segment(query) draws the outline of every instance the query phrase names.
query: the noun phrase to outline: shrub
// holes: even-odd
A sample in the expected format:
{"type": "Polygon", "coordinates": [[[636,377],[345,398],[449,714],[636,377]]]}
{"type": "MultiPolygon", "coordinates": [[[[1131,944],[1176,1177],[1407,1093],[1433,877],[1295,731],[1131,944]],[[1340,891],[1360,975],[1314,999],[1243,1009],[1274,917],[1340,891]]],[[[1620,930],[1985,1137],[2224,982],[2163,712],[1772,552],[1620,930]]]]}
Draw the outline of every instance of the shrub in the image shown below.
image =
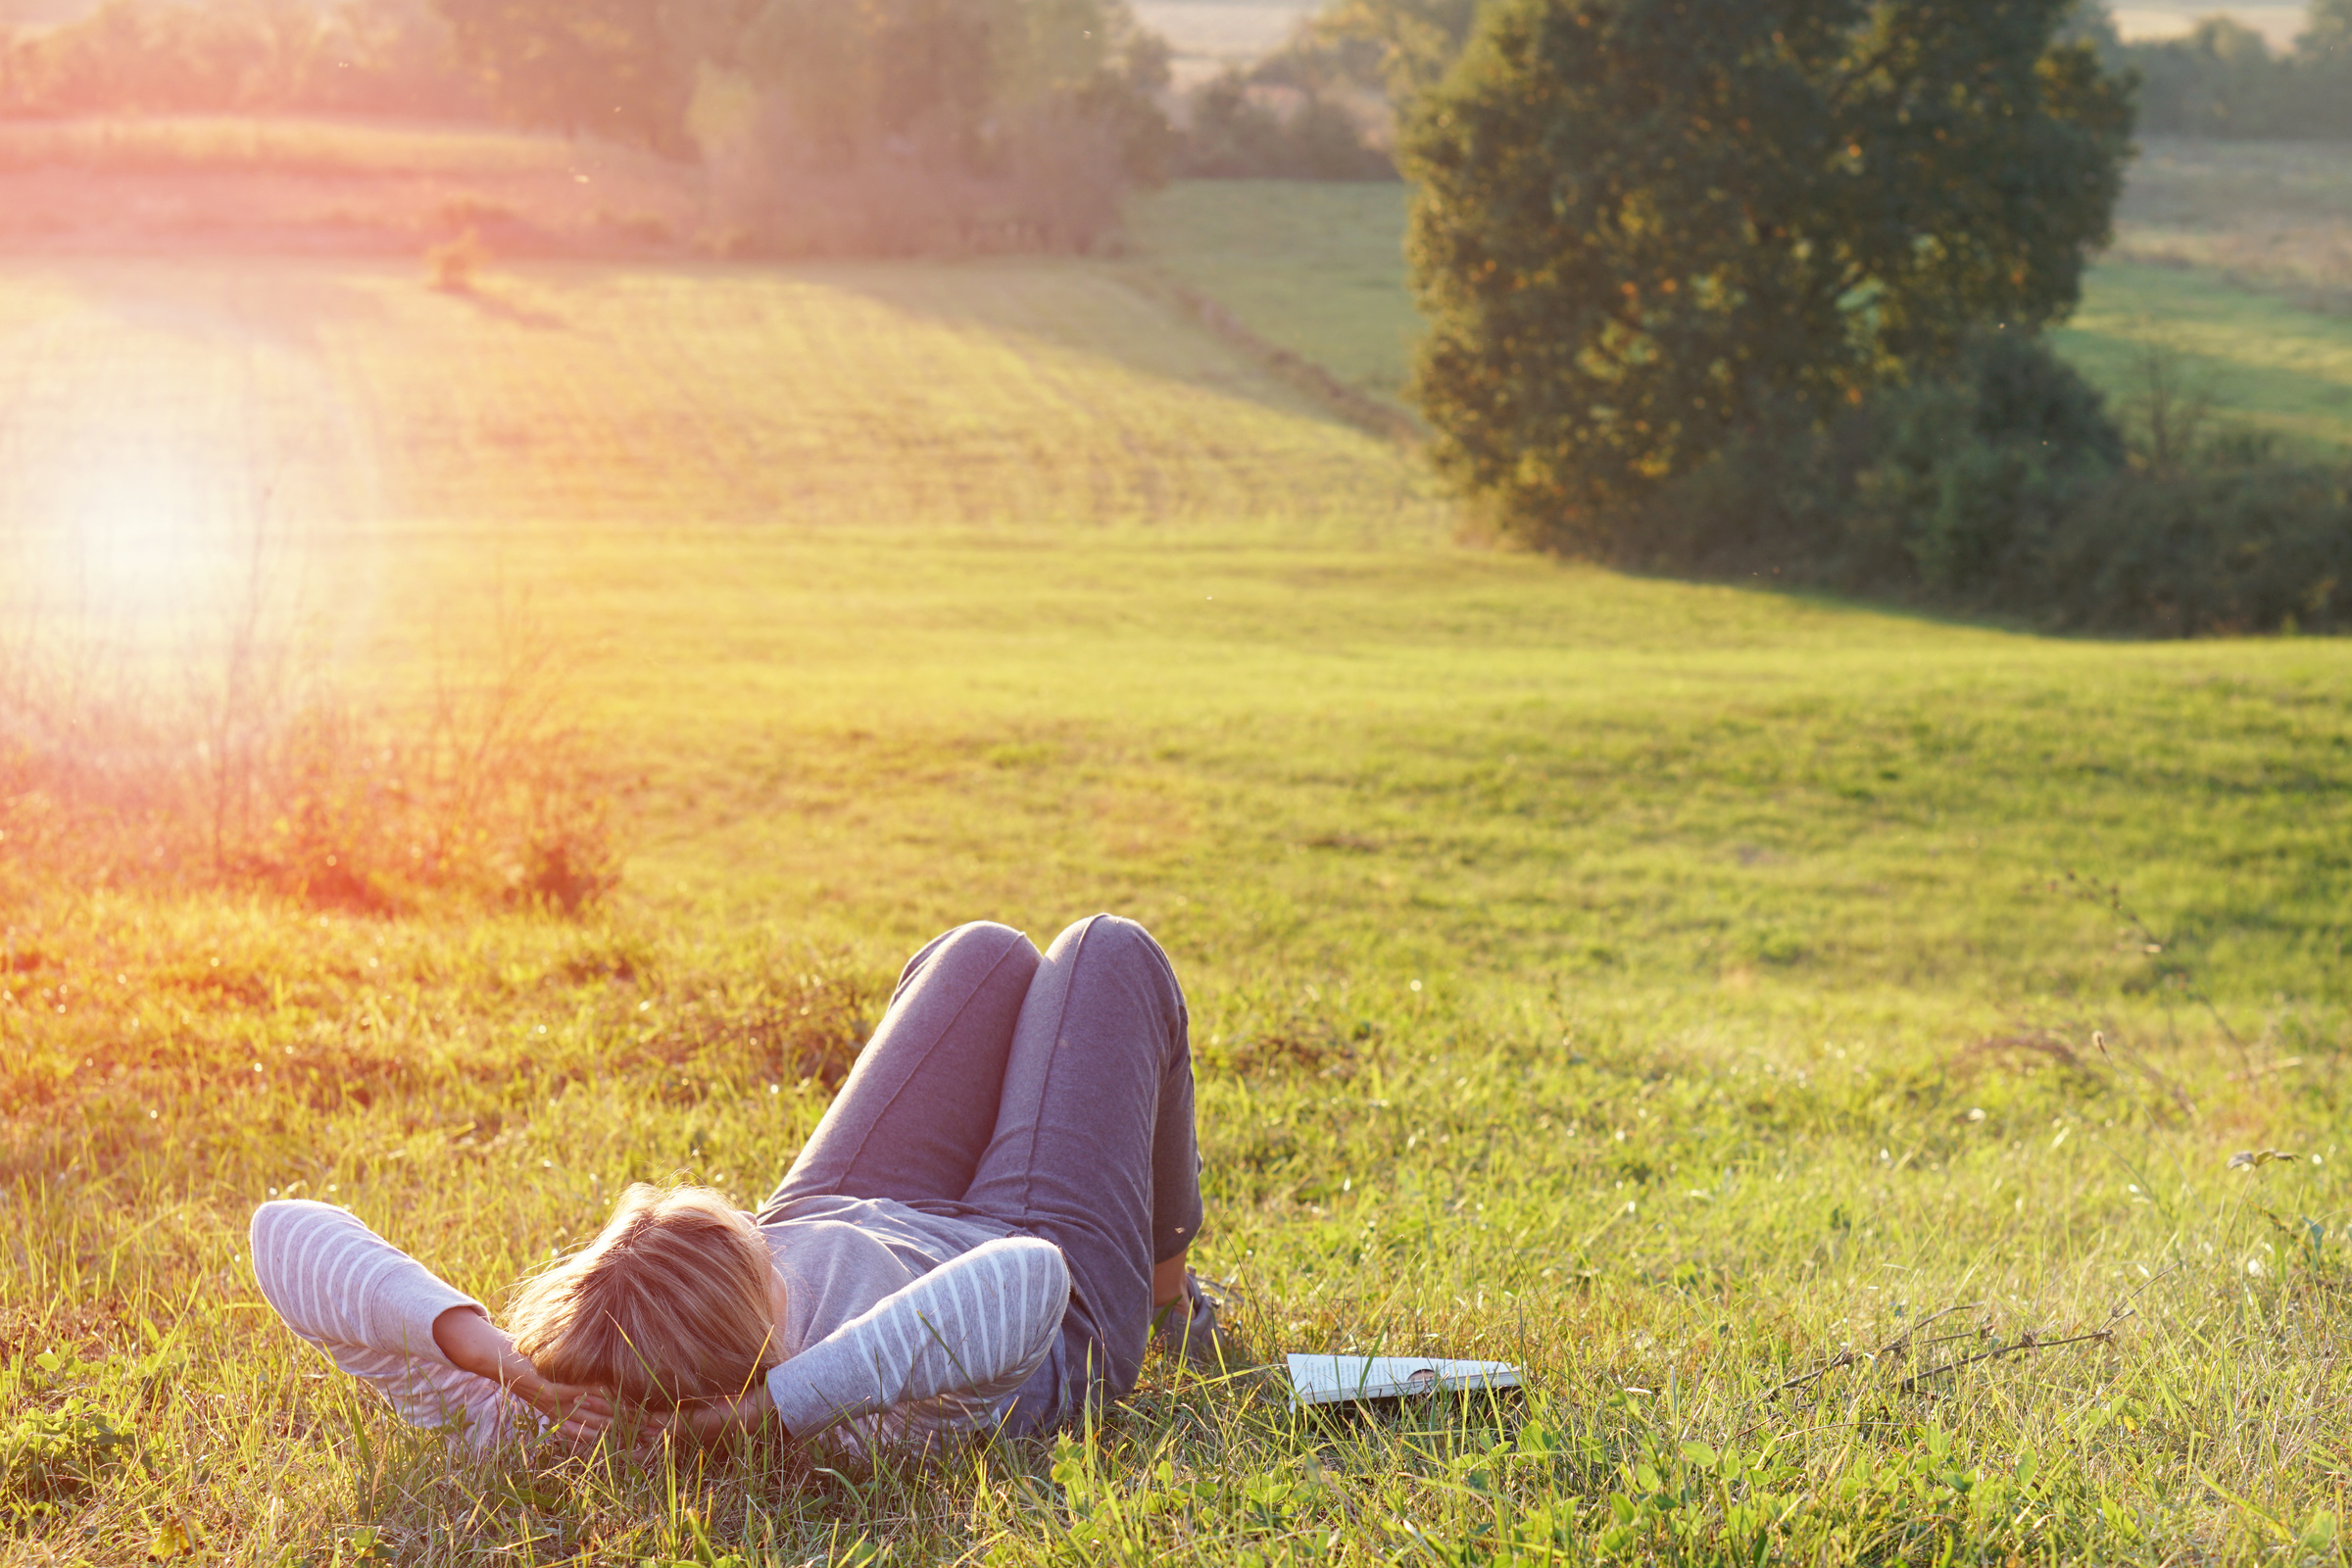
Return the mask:
{"type": "Polygon", "coordinates": [[[1992,333],[1972,340],[1940,370],[1843,411],[1825,424],[1808,422],[1803,408],[1783,403],[1738,432],[1715,459],[1666,487],[1620,533],[1650,546],[1642,557],[1654,564],[1696,564],[1714,570],[1780,570],[1860,587],[1924,588],[1946,598],[1974,596],[2014,584],[2072,499],[2124,462],[2124,441],[2097,393],[2030,334],[1992,333]]]}
{"type": "Polygon", "coordinates": [[[1857,476],[1858,503],[1880,525],[1871,534],[1897,541],[1919,587],[1946,601],[2003,603],[2029,592],[2046,544],[2067,514],[2123,463],[2124,438],[2103,412],[2101,396],[2036,341],[2022,334],[1996,333],[1973,342],[1950,372],[1886,396],[1878,411],[1881,427],[1875,461],[1857,476]]]}
{"type": "Polygon", "coordinates": [[[2059,624],[2091,629],[2178,636],[2277,630],[2352,631],[2352,492],[2345,471],[2271,460],[2183,473],[2129,472],[2090,493],[2056,528],[2041,561],[2048,618],[2059,624]]]}
{"type": "Polygon", "coordinates": [[[487,254],[474,227],[469,226],[454,239],[428,247],[425,257],[427,286],[439,292],[462,294],[472,292],[477,274],[486,263],[487,254]]]}
{"type": "MultiPolygon", "coordinates": [[[[2170,636],[2352,626],[2352,503],[2346,471],[2278,458],[2246,432],[2222,430],[2190,448],[2165,395],[2138,400],[2142,417],[2174,422],[2170,437],[2128,442],[2098,394],[2031,336],[1998,333],[1973,342],[1947,371],[1883,394],[1822,426],[1796,420],[1749,425],[1709,464],[1663,488],[1623,534],[1643,544],[1642,564],[1886,593],[1937,606],[2000,612],[2051,627],[2170,636]]],[[[2167,369],[2152,364],[2146,372],[2163,392],[2167,369]]]]}

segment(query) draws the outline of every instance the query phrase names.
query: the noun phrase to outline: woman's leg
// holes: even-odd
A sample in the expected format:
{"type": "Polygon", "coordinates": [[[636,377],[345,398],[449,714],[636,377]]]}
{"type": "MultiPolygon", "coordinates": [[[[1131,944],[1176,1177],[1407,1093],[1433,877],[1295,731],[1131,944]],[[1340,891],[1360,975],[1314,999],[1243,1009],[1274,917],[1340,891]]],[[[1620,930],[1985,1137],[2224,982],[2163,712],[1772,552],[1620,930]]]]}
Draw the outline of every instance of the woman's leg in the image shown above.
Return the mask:
{"type": "Polygon", "coordinates": [[[964,1201],[1059,1245],[1073,1274],[1073,1306],[1095,1346],[1093,1375],[1121,1395],[1133,1387],[1143,1358],[1153,1302],[1153,1265],[1182,1256],[1201,1224],[1187,1012],[1181,990],[1164,953],[1139,924],[1099,914],[1062,931],[1040,963],[1020,1012],[1003,1078],[1001,1110],[964,1201]]]}
{"type": "Polygon", "coordinates": [[[909,1200],[961,1198],[995,1131],[1008,1050],[1040,958],[1027,936],[1003,925],[975,921],[935,939],[908,961],[881,1022],[834,1101],[761,1213],[768,1214],[794,1199],[816,1195],[909,1200]]]}

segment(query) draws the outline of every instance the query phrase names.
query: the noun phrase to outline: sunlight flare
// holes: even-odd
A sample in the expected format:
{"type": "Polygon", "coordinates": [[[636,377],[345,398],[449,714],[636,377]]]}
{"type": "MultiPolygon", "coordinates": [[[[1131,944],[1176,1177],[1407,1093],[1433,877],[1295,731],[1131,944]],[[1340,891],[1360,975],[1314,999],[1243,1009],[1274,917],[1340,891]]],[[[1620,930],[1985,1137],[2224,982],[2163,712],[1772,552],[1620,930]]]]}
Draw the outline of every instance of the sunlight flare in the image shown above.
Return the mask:
{"type": "Polygon", "coordinates": [[[50,493],[42,516],[50,582],[59,609],[117,627],[156,629],[220,611],[240,553],[220,512],[221,475],[192,445],[106,432],[61,458],[49,481],[50,493]]]}

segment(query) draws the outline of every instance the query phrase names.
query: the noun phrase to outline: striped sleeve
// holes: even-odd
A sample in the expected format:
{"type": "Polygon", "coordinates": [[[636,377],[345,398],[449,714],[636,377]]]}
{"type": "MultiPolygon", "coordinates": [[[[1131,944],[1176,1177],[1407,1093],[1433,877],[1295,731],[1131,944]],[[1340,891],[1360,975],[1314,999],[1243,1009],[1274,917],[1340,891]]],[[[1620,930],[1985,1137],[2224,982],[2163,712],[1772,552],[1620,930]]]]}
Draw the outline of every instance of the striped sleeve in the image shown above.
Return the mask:
{"type": "Polygon", "coordinates": [[[1037,1238],[1009,1237],[990,1241],[933,1270],[768,1372],[767,1387],[779,1417],[793,1437],[808,1440],[845,1420],[867,1443],[984,1428],[1001,1415],[1004,1404],[1045,1359],[1056,1338],[1071,1294],[1068,1267],[1058,1248],[1037,1238]]]}
{"type": "Polygon", "coordinates": [[[443,1311],[480,1304],[451,1287],[373,1232],[347,1209],[307,1200],[282,1200],[263,1204],[249,1227],[254,1266],[265,1298],[297,1335],[383,1395],[405,1420],[427,1429],[462,1423],[475,1447],[488,1447],[513,1430],[517,1408],[496,1384],[449,1363],[432,1338],[432,1323],[443,1311]]]}

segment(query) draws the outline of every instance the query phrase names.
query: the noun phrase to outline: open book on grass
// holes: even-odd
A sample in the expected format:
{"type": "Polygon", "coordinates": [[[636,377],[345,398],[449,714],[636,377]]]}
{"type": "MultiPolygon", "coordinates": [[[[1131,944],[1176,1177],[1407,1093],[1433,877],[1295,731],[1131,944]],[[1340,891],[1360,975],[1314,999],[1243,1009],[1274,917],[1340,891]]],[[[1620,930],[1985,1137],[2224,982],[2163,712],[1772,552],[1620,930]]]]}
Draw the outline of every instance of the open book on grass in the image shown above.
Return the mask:
{"type": "Polygon", "coordinates": [[[1518,1370],[1504,1363],[1423,1357],[1383,1357],[1292,1353],[1287,1358],[1295,1404],[1325,1404],[1355,1400],[1402,1397],[1438,1392],[1458,1392],[1518,1387],[1518,1370]]]}

